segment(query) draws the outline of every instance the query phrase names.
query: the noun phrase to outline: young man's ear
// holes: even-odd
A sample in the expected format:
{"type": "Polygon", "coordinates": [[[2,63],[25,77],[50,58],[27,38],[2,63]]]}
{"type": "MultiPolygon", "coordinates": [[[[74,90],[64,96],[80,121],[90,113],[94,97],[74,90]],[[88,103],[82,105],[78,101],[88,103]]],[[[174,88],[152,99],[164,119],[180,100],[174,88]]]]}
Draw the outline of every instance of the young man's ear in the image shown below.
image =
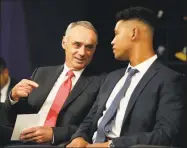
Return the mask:
{"type": "Polygon", "coordinates": [[[132,40],[135,40],[138,36],[138,32],[139,34],[138,28],[134,27],[136,28],[133,28],[132,33],[132,40]]]}

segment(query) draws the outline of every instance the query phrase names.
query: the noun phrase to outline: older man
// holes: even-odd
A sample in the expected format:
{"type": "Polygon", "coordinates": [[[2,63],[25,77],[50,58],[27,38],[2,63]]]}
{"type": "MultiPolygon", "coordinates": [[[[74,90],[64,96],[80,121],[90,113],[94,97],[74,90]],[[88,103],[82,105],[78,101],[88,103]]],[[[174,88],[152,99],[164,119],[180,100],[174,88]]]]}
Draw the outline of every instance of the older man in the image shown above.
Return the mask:
{"type": "Polygon", "coordinates": [[[65,51],[65,62],[63,65],[57,66],[42,67],[38,68],[34,71],[32,76],[30,80],[25,79],[19,82],[12,90],[10,98],[6,103],[5,107],[11,123],[14,123],[16,118],[17,114],[22,114],[37,113],[43,115],[43,126],[39,127],[34,127],[26,130],[22,132],[20,136],[20,140],[25,141],[32,141],[38,143],[47,143],[58,144],[69,140],[71,136],[76,130],[79,125],[83,120],[94,103],[104,75],[96,74],[87,67],[91,61],[96,49],[97,42],[97,33],[94,27],[90,22],[84,21],[78,21],[70,24],[67,29],[65,35],[62,40],[62,46],[65,51]]]}

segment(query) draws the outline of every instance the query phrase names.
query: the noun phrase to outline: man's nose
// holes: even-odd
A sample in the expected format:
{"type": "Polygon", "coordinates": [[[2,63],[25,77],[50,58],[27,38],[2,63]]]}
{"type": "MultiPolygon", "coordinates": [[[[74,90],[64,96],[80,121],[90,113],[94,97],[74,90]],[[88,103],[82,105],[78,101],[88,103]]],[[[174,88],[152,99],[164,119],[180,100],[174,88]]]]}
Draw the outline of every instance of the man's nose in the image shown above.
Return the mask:
{"type": "Polygon", "coordinates": [[[83,46],[82,46],[79,51],[79,54],[82,56],[84,56],[86,51],[85,52],[86,48],[83,46]]]}
{"type": "Polygon", "coordinates": [[[111,45],[114,45],[115,38],[111,41],[111,45]]]}

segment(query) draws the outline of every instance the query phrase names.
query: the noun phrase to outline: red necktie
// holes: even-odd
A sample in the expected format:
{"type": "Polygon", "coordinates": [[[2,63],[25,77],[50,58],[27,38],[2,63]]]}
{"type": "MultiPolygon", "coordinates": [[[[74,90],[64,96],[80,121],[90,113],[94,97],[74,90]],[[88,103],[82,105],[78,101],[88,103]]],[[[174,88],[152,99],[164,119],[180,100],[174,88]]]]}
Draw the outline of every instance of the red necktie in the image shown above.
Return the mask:
{"type": "Polygon", "coordinates": [[[72,71],[68,71],[66,75],[68,76],[68,77],[60,87],[58,91],[51,107],[48,114],[44,124],[44,126],[48,126],[53,127],[56,125],[56,121],[59,113],[63,105],[69,94],[71,90],[72,85],[72,81],[71,80],[73,76],[74,78],[74,73],[72,71]]]}

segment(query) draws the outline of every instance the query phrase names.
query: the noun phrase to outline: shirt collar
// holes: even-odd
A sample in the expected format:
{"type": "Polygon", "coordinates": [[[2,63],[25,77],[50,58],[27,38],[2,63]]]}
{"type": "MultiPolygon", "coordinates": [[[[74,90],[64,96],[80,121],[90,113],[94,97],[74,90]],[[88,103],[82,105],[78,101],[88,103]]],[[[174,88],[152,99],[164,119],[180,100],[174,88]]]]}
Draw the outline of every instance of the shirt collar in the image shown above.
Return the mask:
{"type": "Polygon", "coordinates": [[[139,64],[134,67],[129,64],[131,63],[129,63],[125,73],[127,73],[128,68],[130,67],[134,69],[136,69],[141,73],[145,73],[152,64],[157,58],[157,57],[156,53],[155,55],[143,62],[139,64]]]}
{"type": "MultiPolygon", "coordinates": [[[[80,77],[80,76],[84,70],[85,68],[82,69],[77,71],[73,71],[74,74],[76,78],[80,77]]],[[[64,70],[65,74],[70,70],[66,64],[65,62],[64,66],[64,70]]]]}

